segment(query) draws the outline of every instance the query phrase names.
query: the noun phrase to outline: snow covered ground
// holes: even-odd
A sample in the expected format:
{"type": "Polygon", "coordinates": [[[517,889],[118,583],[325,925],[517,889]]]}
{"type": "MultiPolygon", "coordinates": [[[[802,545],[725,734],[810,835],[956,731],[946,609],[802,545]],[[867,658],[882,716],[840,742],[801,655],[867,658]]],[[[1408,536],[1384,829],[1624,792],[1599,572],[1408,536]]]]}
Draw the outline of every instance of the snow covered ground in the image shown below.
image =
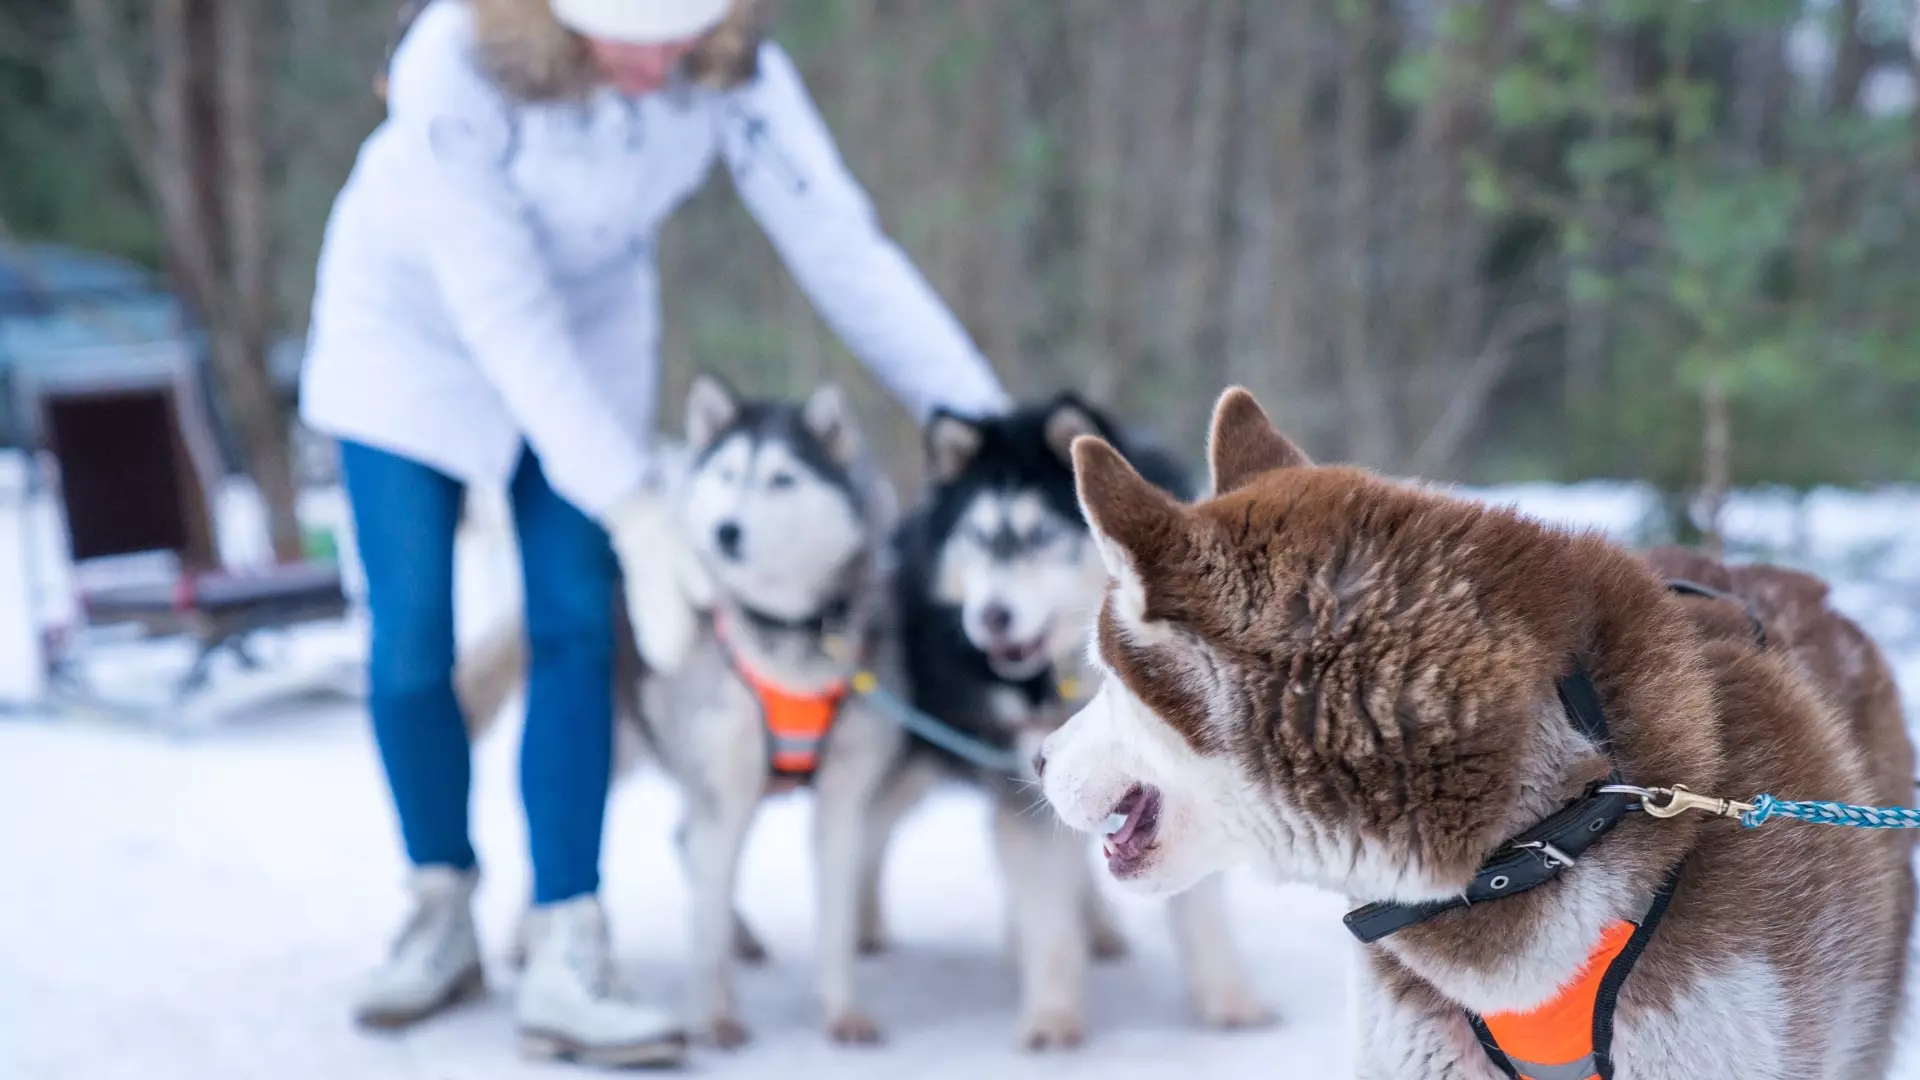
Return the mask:
{"type": "MultiPolygon", "coordinates": [[[[346,1023],[347,993],[401,913],[401,871],[386,799],[359,705],[315,694],[249,702],[235,693],[189,737],[115,720],[25,710],[0,719],[0,1080],[346,1080],[458,1080],[576,1073],[517,1060],[510,1022],[510,976],[496,963],[491,997],[401,1037],[367,1038],[346,1023]]],[[[1235,927],[1259,983],[1283,1018],[1272,1030],[1232,1035],[1201,1034],[1187,1024],[1177,966],[1156,904],[1120,898],[1136,955],[1092,976],[1089,1045],[1077,1054],[1032,1057],[1013,1049],[1015,982],[1003,948],[1001,897],[978,800],[955,790],[925,806],[898,838],[885,883],[896,948],[863,968],[868,1000],[889,1035],[881,1049],[837,1050],[821,1036],[811,992],[810,879],[803,796],[768,805],[747,852],[741,904],[774,950],[771,965],[742,974],[743,1008],[756,1040],[738,1054],[700,1053],[696,1069],[707,1076],[981,1077],[1339,1076],[1347,1071],[1344,981],[1350,952],[1336,897],[1236,877],[1229,890],[1235,927]]],[[[1744,547],[1839,576],[1838,600],[1877,633],[1897,661],[1912,715],[1920,707],[1920,492],[1828,493],[1799,501],[1756,494],[1737,501],[1731,519],[1744,547]]],[[[685,892],[667,845],[675,799],[658,780],[646,776],[616,789],[606,841],[606,891],[625,977],[654,1000],[677,1001],[685,892]]],[[[496,960],[527,887],[523,828],[515,795],[514,732],[505,727],[477,749],[475,825],[487,879],[480,899],[482,932],[496,960]]],[[[1631,540],[1649,504],[1643,491],[1619,485],[1508,488],[1483,494],[1557,520],[1594,525],[1631,540]]],[[[478,541],[464,550],[462,625],[472,627],[512,594],[510,552],[478,541]]],[[[352,625],[306,633],[280,643],[294,669],[322,670],[353,662],[364,628],[352,625]]],[[[152,681],[158,659],[116,658],[108,674],[132,685],[152,681]]],[[[315,517],[336,517],[337,501],[316,497],[315,517]]],[[[1920,1053],[1910,1051],[1900,1075],[1920,1078],[1920,1053]]],[[[245,508],[230,515],[247,532],[245,508]]]]}

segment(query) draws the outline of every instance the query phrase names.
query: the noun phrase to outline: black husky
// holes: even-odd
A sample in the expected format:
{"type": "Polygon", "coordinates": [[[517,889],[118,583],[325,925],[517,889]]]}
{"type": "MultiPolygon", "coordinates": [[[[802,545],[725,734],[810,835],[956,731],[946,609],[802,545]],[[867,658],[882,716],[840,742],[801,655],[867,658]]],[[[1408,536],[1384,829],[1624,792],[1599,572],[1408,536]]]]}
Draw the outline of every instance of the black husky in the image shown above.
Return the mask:
{"type": "MultiPolygon", "coordinates": [[[[1009,889],[1022,986],[1021,1040],[1031,1048],[1074,1045],[1082,1036],[1082,987],[1088,952],[1105,957],[1125,951],[1090,869],[1085,843],[1034,808],[1030,754],[1094,690],[1082,665],[1085,640],[1107,578],[1076,500],[1069,447],[1079,434],[1099,435],[1126,453],[1143,474],[1182,499],[1192,495],[1185,473],[1170,457],[1131,439],[1104,413],[1070,393],[1001,417],[982,419],[938,412],[925,429],[931,481],[923,502],[898,531],[895,594],[914,706],[960,739],[916,740],[915,760],[885,816],[901,814],[932,777],[956,774],[989,790],[995,804],[995,839],[1009,889]]],[[[1243,974],[1225,929],[1219,883],[1212,879],[1172,902],[1198,1017],[1211,1026],[1236,1027],[1261,1023],[1269,1016],[1243,974]]]]}

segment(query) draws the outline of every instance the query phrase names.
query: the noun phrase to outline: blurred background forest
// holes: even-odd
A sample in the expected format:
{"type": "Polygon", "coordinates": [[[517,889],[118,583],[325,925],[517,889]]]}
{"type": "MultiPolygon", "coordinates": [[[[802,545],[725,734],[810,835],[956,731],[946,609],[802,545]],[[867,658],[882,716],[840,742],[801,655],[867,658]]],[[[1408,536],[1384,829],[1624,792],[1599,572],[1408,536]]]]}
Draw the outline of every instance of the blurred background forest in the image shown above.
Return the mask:
{"type": "MultiPolygon", "coordinates": [[[[1018,394],[1075,386],[1196,455],[1207,406],[1225,383],[1249,384],[1317,457],[1467,481],[1642,477],[1675,500],[1736,485],[1920,482],[1920,127],[1911,0],[784,0],[767,12],[892,231],[946,297],[1018,394]]],[[[52,242],[122,255],[162,271],[203,319],[224,410],[270,503],[286,488],[288,381],[267,360],[298,356],[324,215],[381,106],[372,88],[400,5],[392,0],[6,0],[0,11],[0,219],[11,243],[52,242]]],[[[916,436],[818,320],[717,172],[663,239],[671,403],[694,365],[722,369],[747,387],[797,392],[827,374],[849,382],[883,427],[876,440],[906,470],[916,436]]]]}

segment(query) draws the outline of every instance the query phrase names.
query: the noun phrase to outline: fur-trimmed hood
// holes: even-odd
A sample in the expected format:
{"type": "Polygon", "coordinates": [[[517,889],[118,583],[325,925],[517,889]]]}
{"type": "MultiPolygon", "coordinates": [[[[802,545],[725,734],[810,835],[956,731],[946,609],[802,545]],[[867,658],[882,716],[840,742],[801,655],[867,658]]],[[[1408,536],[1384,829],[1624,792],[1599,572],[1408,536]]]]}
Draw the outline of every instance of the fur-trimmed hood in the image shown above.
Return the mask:
{"type": "MultiPolygon", "coordinates": [[[[476,38],[482,63],[499,88],[522,101],[542,101],[579,97],[589,92],[600,81],[584,41],[553,18],[548,0],[467,0],[474,14],[476,38]]],[[[700,83],[718,89],[732,88],[755,77],[759,39],[758,0],[734,0],[728,16],[686,60],[687,74],[700,83]]]]}

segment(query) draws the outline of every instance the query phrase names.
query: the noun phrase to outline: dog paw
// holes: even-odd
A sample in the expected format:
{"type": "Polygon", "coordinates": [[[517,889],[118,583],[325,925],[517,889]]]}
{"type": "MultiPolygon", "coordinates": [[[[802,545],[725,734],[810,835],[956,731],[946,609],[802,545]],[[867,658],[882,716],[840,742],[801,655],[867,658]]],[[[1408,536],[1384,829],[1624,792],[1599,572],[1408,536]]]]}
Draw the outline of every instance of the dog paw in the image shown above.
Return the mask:
{"type": "Polygon", "coordinates": [[[710,1020],[706,1028],[707,1039],[715,1047],[724,1050],[736,1049],[747,1043],[750,1037],[748,1030],[738,1018],[730,1015],[723,1015],[710,1020]]]}
{"type": "Polygon", "coordinates": [[[1218,1030],[1240,1030],[1267,1027],[1277,1022],[1277,1016],[1258,996],[1252,989],[1239,983],[1228,987],[1207,992],[1196,1000],[1195,1006],[1199,1021],[1205,1027],[1218,1030]]]}
{"type": "Polygon", "coordinates": [[[881,1040],[880,1028],[873,1019],[858,1011],[850,1011],[839,1015],[830,1020],[828,1027],[829,1036],[836,1044],[852,1046],[869,1046],[878,1044],[881,1040]]]}
{"type": "Polygon", "coordinates": [[[1092,958],[1097,962],[1111,962],[1123,959],[1130,954],[1130,943],[1121,933],[1110,927],[1096,927],[1090,934],[1089,946],[1092,958]]]}
{"type": "Polygon", "coordinates": [[[1085,1039],[1081,1019],[1077,1013],[1069,1010],[1042,1010],[1031,1015],[1023,1021],[1020,1031],[1020,1043],[1026,1050],[1037,1052],[1078,1048],[1085,1039]]]}

